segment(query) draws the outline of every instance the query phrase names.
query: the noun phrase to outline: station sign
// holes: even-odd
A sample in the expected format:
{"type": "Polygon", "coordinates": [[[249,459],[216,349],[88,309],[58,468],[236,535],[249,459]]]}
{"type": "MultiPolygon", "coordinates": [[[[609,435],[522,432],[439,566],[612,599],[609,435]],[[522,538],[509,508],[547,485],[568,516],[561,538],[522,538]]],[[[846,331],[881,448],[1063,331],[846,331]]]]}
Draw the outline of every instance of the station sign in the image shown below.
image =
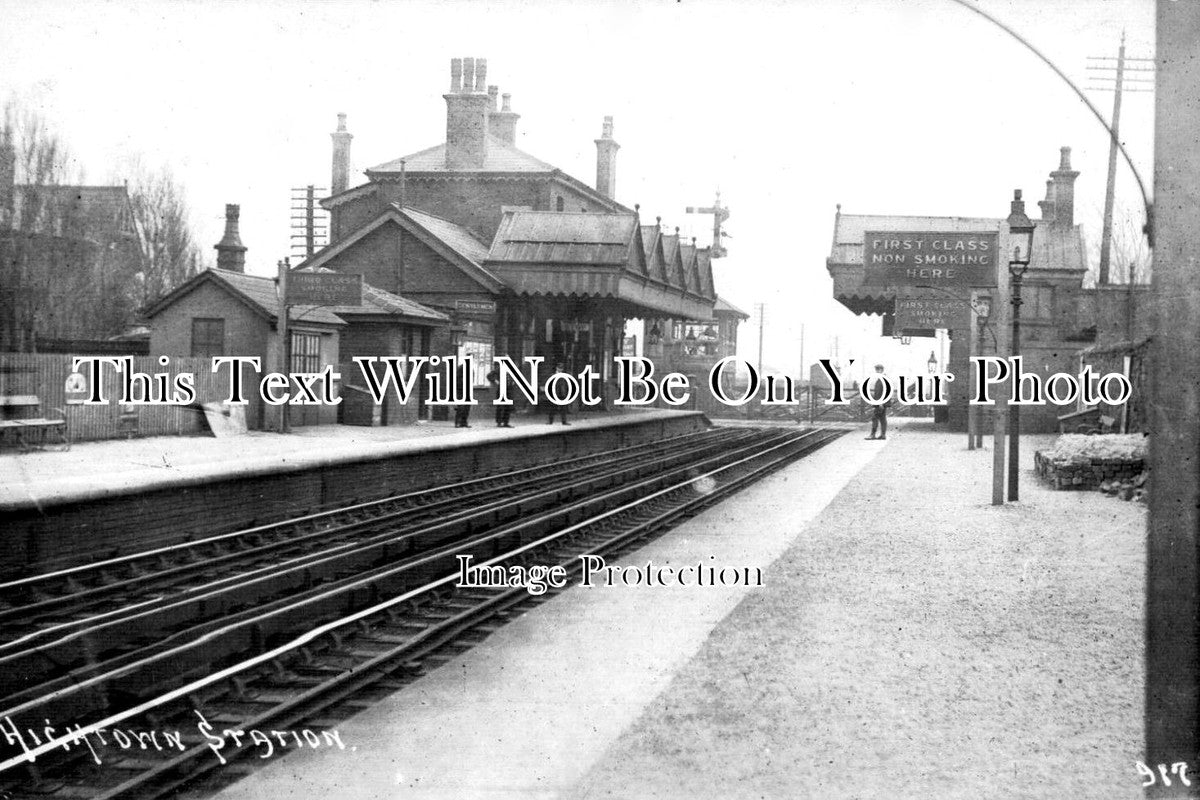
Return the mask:
{"type": "Polygon", "coordinates": [[[951,232],[947,233],[925,232],[868,232],[864,234],[864,285],[881,286],[970,287],[994,287],[998,285],[997,275],[998,236],[997,232],[951,232]]]}
{"type": "Polygon", "coordinates": [[[287,296],[286,301],[288,305],[335,306],[362,306],[362,276],[357,274],[345,274],[326,272],[292,272],[287,275],[287,296]]]}
{"type": "Polygon", "coordinates": [[[490,315],[496,313],[496,304],[492,301],[485,301],[465,300],[457,299],[455,302],[455,310],[461,313],[490,315]]]}
{"type": "Polygon", "coordinates": [[[896,297],[894,326],[895,330],[907,332],[916,330],[945,329],[962,330],[970,324],[970,304],[963,299],[943,297],[913,296],[912,297],[896,297]]]}

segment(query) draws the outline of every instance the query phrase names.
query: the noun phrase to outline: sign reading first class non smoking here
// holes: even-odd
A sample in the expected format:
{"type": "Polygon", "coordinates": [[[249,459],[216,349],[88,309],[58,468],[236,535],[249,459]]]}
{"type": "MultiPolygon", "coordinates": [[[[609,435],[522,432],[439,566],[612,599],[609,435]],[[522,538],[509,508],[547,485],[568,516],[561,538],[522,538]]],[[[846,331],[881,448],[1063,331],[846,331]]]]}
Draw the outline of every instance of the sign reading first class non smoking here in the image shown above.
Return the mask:
{"type": "Polygon", "coordinates": [[[864,233],[864,284],[882,286],[987,287],[997,287],[997,261],[998,235],[994,232],[953,233],[919,232],[869,232],[864,233]]]}
{"type": "Polygon", "coordinates": [[[290,305],[338,306],[356,306],[362,304],[362,275],[353,274],[294,272],[287,276],[287,295],[286,302],[290,305]]]}

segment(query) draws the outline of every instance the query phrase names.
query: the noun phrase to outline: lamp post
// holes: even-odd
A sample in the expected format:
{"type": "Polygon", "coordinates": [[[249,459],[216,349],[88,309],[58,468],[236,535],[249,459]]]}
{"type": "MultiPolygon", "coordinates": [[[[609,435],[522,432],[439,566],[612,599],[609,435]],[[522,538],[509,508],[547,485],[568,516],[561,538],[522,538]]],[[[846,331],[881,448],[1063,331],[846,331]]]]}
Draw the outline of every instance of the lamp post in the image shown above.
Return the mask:
{"type": "MultiPolygon", "coordinates": [[[[1025,257],[1022,258],[1020,242],[1015,246],[1013,255],[1009,262],[1009,271],[1011,279],[1012,329],[1011,356],[1020,356],[1020,323],[1021,289],[1023,277],[1030,265],[1035,225],[1025,213],[1021,189],[1016,189],[1007,221],[1010,236],[1024,237],[1026,245],[1025,257]]],[[[1008,501],[1019,500],[1019,461],[1020,405],[1010,401],[1009,408],[1009,434],[1008,501]]]]}
{"type": "MultiPolygon", "coordinates": [[[[983,356],[983,337],[990,313],[992,298],[988,295],[980,295],[971,303],[976,313],[977,339],[977,355],[983,356]]],[[[968,450],[982,449],[983,429],[983,409],[976,409],[972,415],[972,407],[968,405],[968,422],[974,421],[973,430],[969,430],[969,439],[968,450]]]]}

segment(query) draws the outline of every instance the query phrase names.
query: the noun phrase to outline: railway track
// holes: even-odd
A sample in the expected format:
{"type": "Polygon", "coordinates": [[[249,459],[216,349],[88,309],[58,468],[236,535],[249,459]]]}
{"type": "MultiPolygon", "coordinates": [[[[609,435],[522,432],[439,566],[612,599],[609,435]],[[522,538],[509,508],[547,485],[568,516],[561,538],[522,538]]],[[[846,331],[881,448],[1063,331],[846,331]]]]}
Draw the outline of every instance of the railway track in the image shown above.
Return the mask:
{"type": "MultiPolygon", "coordinates": [[[[652,447],[627,448],[600,462],[581,459],[555,466],[555,476],[510,474],[503,484],[459,488],[459,506],[483,502],[469,512],[432,500],[419,520],[404,520],[404,511],[372,505],[367,519],[349,520],[335,512],[292,529],[294,537],[309,537],[314,553],[275,548],[289,557],[253,570],[254,581],[239,572],[198,586],[186,582],[169,601],[140,600],[70,631],[10,640],[0,652],[4,673],[20,665],[39,668],[25,685],[9,684],[0,720],[71,721],[83,729],[178,730],[178,740],[162,750],[111,753],[97,766],[91,751],[77,745],[67,753],[52,743],[7,742],[0,765],[0,788],[14,797],[172,797],[218,765],[257,751],[250,741],[216,751],[197,726],[198,719],[218,730],[285,730],[303,721],[316,730],[330,710],[362,707],[365,692],[391,691],[440,651],[485,635],[507,611],[532,600],[526,589],[456,588],[459,555],[469,554],[481,565],[558,564],[573,575],[583,554],[611,556],[837,437],[837,432],[745,431],[692,435],[652,447]],[[322,549],[316,546],[324,526],[354,526],[355,535],[322,549]],[[120,644],[98,653],[97,640],[120,644]],[[488,502],[487,492],[507,493],[488,502]],[[139,626],[153,634],[133,636],[139,626]]],[[[265,555],[253,548],[278,544],[249,545],[247,566],[265,555]]]]}

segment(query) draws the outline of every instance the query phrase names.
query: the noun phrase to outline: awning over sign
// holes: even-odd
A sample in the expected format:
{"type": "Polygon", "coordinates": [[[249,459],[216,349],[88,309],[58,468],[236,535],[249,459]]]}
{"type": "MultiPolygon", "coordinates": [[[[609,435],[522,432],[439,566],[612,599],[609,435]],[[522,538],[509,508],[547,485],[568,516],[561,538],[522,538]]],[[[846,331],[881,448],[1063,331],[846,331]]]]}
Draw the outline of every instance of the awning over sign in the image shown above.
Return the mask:
{"type": "MultiPolygon", "coordinates": [[[[867,233],[912,234],[914,239],[934,234],[973,234],[998,231],[1002,220],[998,218],[939,217],[869,215],[841,214],[840,206],[836,216],[832,248],[826,266],[834,282],[833,293],[836,299],[856,314],[889,314],[895,311],[896,290],[894,285],[868,283],[864,257],[867,233]]],[[[933,264],[923,266],[934,268],[939,265],[933,264]]],[[[929,283],[935,283],[931,274],[929,283]]],[[[914,283],[921,281],[918,275],[914,283]]]]}

